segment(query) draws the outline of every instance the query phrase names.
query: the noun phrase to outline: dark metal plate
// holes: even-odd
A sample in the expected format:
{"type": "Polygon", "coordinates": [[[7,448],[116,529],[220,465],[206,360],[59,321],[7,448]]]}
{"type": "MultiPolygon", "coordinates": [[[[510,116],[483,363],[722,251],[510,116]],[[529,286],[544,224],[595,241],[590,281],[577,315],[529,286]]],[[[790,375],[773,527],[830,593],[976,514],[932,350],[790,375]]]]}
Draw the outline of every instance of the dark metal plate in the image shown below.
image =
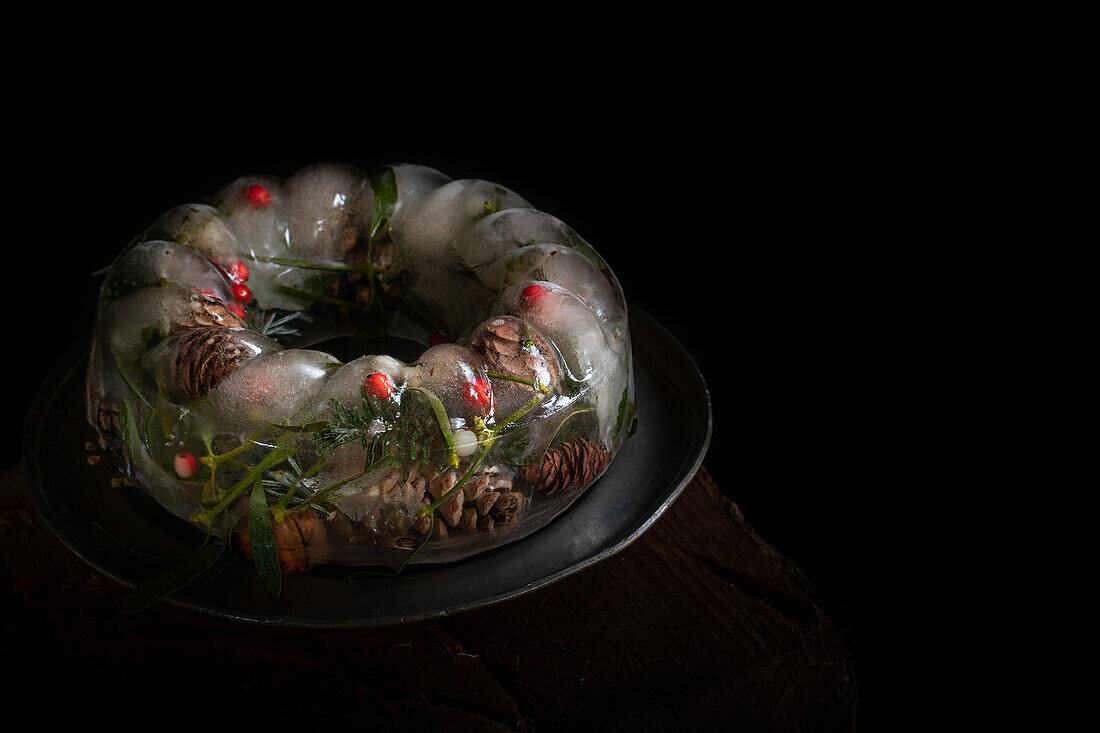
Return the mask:
{"type": "MultiPolygon", "coordinates": [[[[660,516],[698,470],[711,435],[711,410],[706,385],[693,360],[671,334],[648,315],[631,310],[631,335],[634,350],[638,427],[604,475],[562,515],[528,537],[498,549],[453,564],[412,566],[401,575],[346,578],[350,570],[323,566],[306,575],[285,577],[280,598],[268,597],[253,567],[240,560],[203,587],[188,587],[168,599],[173,603],[220,617],[269,625],[311,627],[356,627],[391,624],[447,615],[492,604],[527,593],[585,568],[625,548],[660,516]]],[[[182,556],[198,546],[198,531],[154,505],[141,494],[110,489],[108,461],[90,466],[85,445],[94,435],[83,414],[87,344],[80,344],[54,369],[32,404],[25,423],[24,453],[29,493],[44,521],[71,550],[102,573],[131,587],[165,569],[164,556],[182,556]]]]}

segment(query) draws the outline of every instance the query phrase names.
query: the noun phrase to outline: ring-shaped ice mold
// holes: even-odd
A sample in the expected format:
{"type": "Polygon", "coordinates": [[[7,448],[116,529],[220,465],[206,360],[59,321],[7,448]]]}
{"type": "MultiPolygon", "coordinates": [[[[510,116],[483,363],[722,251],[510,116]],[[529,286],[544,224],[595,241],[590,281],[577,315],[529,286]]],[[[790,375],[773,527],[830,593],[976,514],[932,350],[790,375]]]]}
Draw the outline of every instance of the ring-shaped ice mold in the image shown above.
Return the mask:
{"type": "Polygon", "coordinates": [[[608,467],[632,428],[634,391],[626,306],[621,287],[605,261],[577,232],[501,185],[479,180],[456,180],[425,166],[397,164],[366,171],[343,164],[316,164],[288,177],[242,176],[205,201],[177,206],[155,221],[119,254],[103,279],[89,361],[86,415],[119,469],[172,513],[222,537],[234,532],[248,554],[246,515],[252,492],[261,492],[271,511],[283,572],[300,571],[318,563],[365,565],[454,561],[523,537],[563,512],[608,467]],[[386,355],[381,351],[398,340],[420,353],[386,355]],[[346,352],[335,356],[324,349],[337,343],[346,352]]]}

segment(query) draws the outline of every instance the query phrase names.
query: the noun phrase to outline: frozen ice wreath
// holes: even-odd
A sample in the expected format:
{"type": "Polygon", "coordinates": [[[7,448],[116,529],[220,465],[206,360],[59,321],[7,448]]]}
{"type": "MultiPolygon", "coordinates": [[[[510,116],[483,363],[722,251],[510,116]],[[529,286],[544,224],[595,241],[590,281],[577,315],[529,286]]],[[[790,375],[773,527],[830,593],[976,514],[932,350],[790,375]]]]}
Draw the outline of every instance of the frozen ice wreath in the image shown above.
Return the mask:
{"type": "Polygon", "coordinates": [[[453,180],[431,168],[401,163],[366,172],[341,164],[318,164],[283,179],[247,175],[228,184],[207,202],[183,205],[168,211],[126,247],[105,272],[89,359],[87,415],[116,466],[166,509],[206,530],[208,541],[190,560],[198,571],[213,566],[233,544],[254,561],[270,591],[277,594],[282,573],[302,572],[319,563],[398,568],[411,561],[454,561],[517,539],[549,522],[603,473],[630,431],[634,415],[631,353],[624,294],[606,262],[573,229],[502,186],[479,180],[453,180]]]}

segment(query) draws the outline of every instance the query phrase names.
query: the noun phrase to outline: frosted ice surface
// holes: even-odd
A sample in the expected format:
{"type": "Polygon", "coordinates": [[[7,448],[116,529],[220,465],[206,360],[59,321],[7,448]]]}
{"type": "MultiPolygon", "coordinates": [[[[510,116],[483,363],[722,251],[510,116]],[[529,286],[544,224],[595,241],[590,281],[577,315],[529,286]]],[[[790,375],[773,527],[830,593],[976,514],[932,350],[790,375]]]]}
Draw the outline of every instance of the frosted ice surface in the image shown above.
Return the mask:
{"type": "Polygon", "coordinates": [[[218,268],[194,250],[178,243],[156,240],[134,244],[119,256],[101,286],[100,305],[105,305],[120,296],[140,288],[153,287],[186,286],[191,288],[208,290],[222,300],[231,301],[232,297],[228,281],[218,268]]]}
{"type": "Polygon", "coordinates": [[[234,233],[240,244],[240,255],[249,267],[251,276],[247,284],[258,307],[264,309],[301,310],[309,307],[313,301],[298,292],[318,292],[327,278],[323,273],[266,261],[265,258],[297,259],[291,246],[285,208],[286,197],[279,179],[268,176],[243,176],[225,186],[214,198],[215,205],[222,213],[225,224],[234,233]],[[255,185],[262,186],[271,199],[259,207],[246,196],[247,192],[255,185]]]}
{"type": "Polygon", "coordinates": [[[449,177],[437,170],[424,166],[412,164],[400,164],[393,167],[398,196],[392,219],[398,222],[406,220],[408,215],[408,209],[413,206],[423,197],[432,191],[450,181],[449,177]]]}
{"type": "Polygon", "coordinates": [[[550,243],[576,245],[584,241],[566,224],[552,215],[530,208],[517,207],[493,213],[478,220],[468,231],[463,233],[461,253],[467,266],[477,270],[487,266],[506,252],[529,244],[550,243]]]}
{"type": "Polygon", "coordinates": [[[312,398],[329,373],[339,362],[329,355],[314,351],[291,349],[246,362],[217,385],[196,408],[196,412],[208,417],[243,440],[249,434],[270,424],[298,424],[312,398]]]}
{"type": "Polygon", "coordinates": [[[359,404],[361,397],[361,389],[368,376],[377,372],[385,374],[393,381],[395,389],[401,389],[407,382],[407,375],[416,371],[393,358],[385,355],[370,355],[360,357],[335,369],[318,391],[312,403],[312,419],[326,419],[328,415],[327,404],[330,399],[335,399],[342,405],[350,408],[359,404]]]}
{"type": "Polygon", "coordinates": [[[373,200],[373,193],[365,172],[353,166],[338,164],[315,164],[299,170],[286,181],[283,189],[291,244],[296,258],[307,259],[335,260],[345,253],[354,242],[360,228],[369,227],[373,200]]]}
{"type": "Polygon", "coordinates": [[[466,271],[456,253],[462,251],[463,233],[475,222],[490,215],[495,208],[527,204],[522,198],[505,188],[485,181],[457,180],[436,188],[403,209],[403,217],[395,216],[392,227],[393,239],[397,247],[395,267],[410,272],[409,283],[413,305],[424,318],[452,337],[471,320],[477,309],[491,294],[470,272],[466,271]]]}
{"type": "Polygon", "coordinates": [[[418,252],[433,253],[447,246],[456,247],[460,236],[467,227],[499,210],[530,206],[523,198],[506,188],[486,181],[463,179],[449,182],[422,196],[415,204],[415,210],[411,207],[405,211],[405,217],[395,217],[394,228],[395,240],[400,235],[401,241],[406,242],[416,248],[418,252]]]}
{"type": "MultiPolygon", "coordinates": [[[[510,316],[497,316],[484,321],[472,330],[469,339],[470,343],[480,343],[489,334],[487,343],[492,344],[487,353],[503,354],[502,364],[495,366],[490,360],[487,372],[502,372],[506,375],[540,383],[554,392],[558,390],[563,367],[551,341],[531,324],[510,316]],[[532,343],[525,348],[522,343],[514,344],[515,352],[510,352],[508,347],[495,344],[496,339],[492,334],[492,330],[506,328],[508,320],[516,322],[516,332],[522,339],[530,336],[532,343]]],[[[525,405],[536,394],[529,385],[500,378],[492,379],[497,415],[506,417],[525,405]]]]}
{"type": "Polygon", "coordinates": [[[602,325],[594,313],[583,300],[565,288],[548,281],[516,283],[503,291],[494,302],[494,312],[517,316],[528,321],[554,342],[566,363],[573,378],[582,381],[599,374],[599,359],[608,349],[602,325]],[[546,289],[545,294],[533,304],[525,305],[520,302],[523,290],[532,285],[546,289]]]}
{"type": "Polygon", "coordinates": [[[490,409],[496,402],[479,391],[482,384],[491,384],[485,374],[484,363],[480,356],[470,348],[454,344],[440,344],[427,349],[417,362],[420,378],[420,385],[438,397],[450,416],[459,418],[469,425],[475,415],[485,418],[492,414],[490,409]]]}
{"type": "Polygon", "coordinates": [[[216,208],[222,212],[226,224],[231,228],[246,251],[263,256],[289,256],[290,247],[284,208],[284,198],[281,184],[278,179],[268,176],[244,176],[225,186],[214,198],[216,208]],[[270,196],[270,201],[265,205],[257,207],[246,198],[247,191],[254,185],[262,186],[270,196]]]}
{"type": "Polygon", "coordinates": [[[612,284],[589,258],[580,252],[567,246],[552,244],[537,244],[510,250],[480,273],[484,283],[495,290],[501,290],[512,285],[534,280],[549,281],[563,286],[586,302],[602,319],[622,321],[625,315],[621,298],[612,284]]]}
{"type": "Polygon", "coordinates": [[[186,204],[172,209],[165,213],[141,235],[143,240],[167,240],[181,243],[191,247],[204,256],[212,259],[238,257],[242,254],[242,248],[235,235],[225,224],[219,211],[213,207],[203,204],[186,204]]]}

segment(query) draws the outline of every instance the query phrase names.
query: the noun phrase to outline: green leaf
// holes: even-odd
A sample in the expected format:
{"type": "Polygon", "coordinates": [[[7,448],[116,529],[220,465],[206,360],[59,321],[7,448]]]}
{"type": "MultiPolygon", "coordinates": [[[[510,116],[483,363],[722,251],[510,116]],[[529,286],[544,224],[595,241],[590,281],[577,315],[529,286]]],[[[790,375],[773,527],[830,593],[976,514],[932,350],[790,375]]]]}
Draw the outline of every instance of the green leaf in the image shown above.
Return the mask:
{"type": "Polygon", "coordinates": [[[271,515],[260,479],[258,477],[252,489],[249,505],[248,528],[254,564],[269,595],[274,598],[278,598],[281,592],[281,571],[275,542],[271,515]]]}
{"type": "Polygon", "coordinates": [[[393,214],[397,203],[398,193],[394,169],[392,166],[385,166],[369,172],[368,177],[374,196],[374,200],[369,237],[373,240],[383,226],[388,223],[393,214]]]}
{"type": "Polygon", "coordinates": [[[629,387],[624,389],[618,408],[616,423],[614,429],[613,438],[618,437],[626,417],[629,415],[631,419],[631,426],[628,431],[627,437],[631,437],[634,433],[636,429],[637,408],[628,398],[629,387]]]}
{"type": "Polygon", "coordinates": [[[618,407],[616,422],[613,433],[613,438],[617,437],[622,427],[626,413],[628,402],[628,395],[629,387],[624,388],[618,407]]]}
{"type": "Polygon", "coordinates": [[[207,535],[207,539],[199,549],[181,562],[163,573],[139,585],[123,602],[123,610],[127,612],[137,612],[183,588],[211,568],[226,548],[225,542],[207,535]]]}

